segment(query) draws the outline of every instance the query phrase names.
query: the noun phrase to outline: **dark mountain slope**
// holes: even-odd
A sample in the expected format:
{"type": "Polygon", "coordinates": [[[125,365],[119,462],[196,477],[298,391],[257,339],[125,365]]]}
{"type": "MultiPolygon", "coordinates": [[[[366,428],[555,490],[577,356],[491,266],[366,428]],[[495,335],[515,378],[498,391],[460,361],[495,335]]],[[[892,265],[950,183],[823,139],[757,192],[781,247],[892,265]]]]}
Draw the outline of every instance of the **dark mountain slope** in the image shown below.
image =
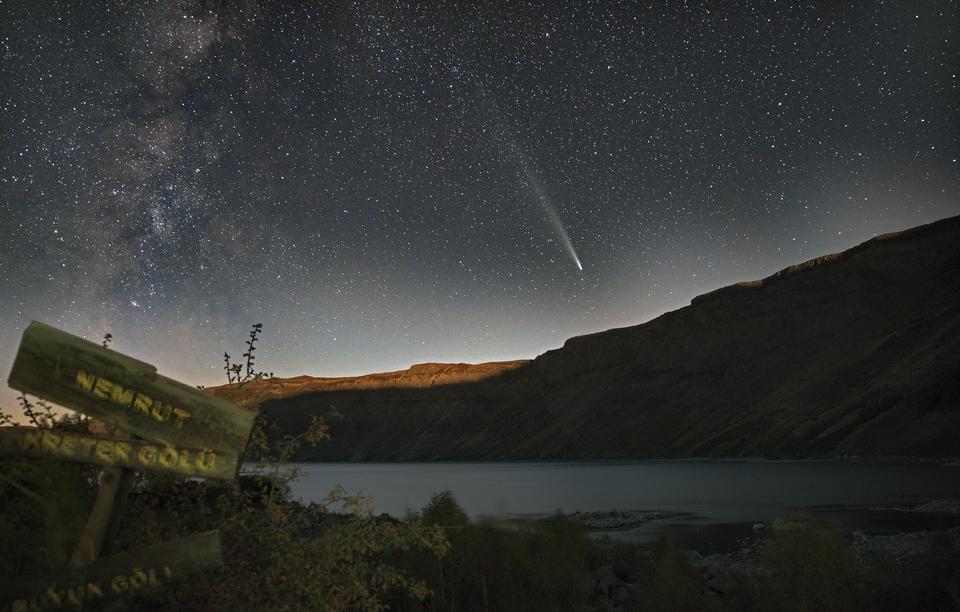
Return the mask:
{"type": "MultiPolygon", "coordinates": [[[[264,406],[265,413],[288,430],[304,427],[310,414],[334,405],[345,418],[333,425],[331,442],[304,453],[303,459],[410,460],[414,459],[625,458],[704,456],[824,457],[854,455],[944,458],[960,456],[960,216],[895,234],[880,236],[847,251],[794,266],[765,279],[726,287],[695,298],[690,305],[641,325],[577,337],[529,362],[467,366],[426,365],[417,368],[483,368],[484,375],[424,384],[364,388],[362,376],[353,385],[294,395],[279,391],[264,406]]],[[[261,395],[255,386],[243,391],[253,401],[261,395]]]]}

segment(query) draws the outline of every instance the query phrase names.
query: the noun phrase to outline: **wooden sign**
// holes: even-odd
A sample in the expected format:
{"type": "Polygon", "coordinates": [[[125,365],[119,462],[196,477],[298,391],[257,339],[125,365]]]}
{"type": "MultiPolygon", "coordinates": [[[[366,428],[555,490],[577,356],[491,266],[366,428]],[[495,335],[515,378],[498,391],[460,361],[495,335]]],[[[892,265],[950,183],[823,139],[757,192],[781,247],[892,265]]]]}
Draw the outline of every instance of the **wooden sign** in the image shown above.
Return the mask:
{"type": "Polygon", "coordinates": [[[0,455],[13,455],[57,459],[128,468],[143,471],[172,473],[206,478],[233,479],[236,475],[237,455],[231,452],[192,449],[162,445],[142,440],[127,440],[67,431],[14,426],[10,427],[0,427],[0,455]]]}
{"type": "Polygon", "coordinates": [[[131,595],[164,586],[193,572],[223,565],[219,531],[197,534],[134,551],[129,551],[102,558],[84,567],[38,578],[0,577],[0,612],[23,612],[52,609],[77,609],[91,607],[108,600],[131,595]]]}
{"type": "Polygon", "coordinates": [[[236,471],[257,411],[240,407],[158,374],[153,366],[41,323],[32,322],[25,331],[8,380],[10,387],[54,402],[109,423],[118,429],[160,444],[165,448],[213,450],[236,471]]]}

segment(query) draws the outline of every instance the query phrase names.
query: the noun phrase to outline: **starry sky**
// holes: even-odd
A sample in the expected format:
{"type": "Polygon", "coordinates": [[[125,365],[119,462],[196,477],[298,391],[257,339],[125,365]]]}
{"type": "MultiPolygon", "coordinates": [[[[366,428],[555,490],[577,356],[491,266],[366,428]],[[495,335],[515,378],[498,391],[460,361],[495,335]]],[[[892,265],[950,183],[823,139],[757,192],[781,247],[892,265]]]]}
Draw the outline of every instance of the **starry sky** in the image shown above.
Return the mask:
{"type": "MultiPolygon", "coordinates": [[[[852,246],[875,235],[960,214],[957,2],[628,2],[581,0],[542,2],[97,2],[2,0],[0,8],[0,379],[3,389],[22,330],[35,319],[96,341],[110,331],[114,348],[156,365],[161,372],[190,384],[219,384],[224,350],[238,358],[251,323],[264,323],[258,366],[279,375],[346,375],[405,368],[421,361],[481,361],[533,357],[573,335],[641,323],[721,285],[771,274],[788,265],[852,246]]],[[[13,393],[5,389],[0,405],[11,406],[13,393]]]]}

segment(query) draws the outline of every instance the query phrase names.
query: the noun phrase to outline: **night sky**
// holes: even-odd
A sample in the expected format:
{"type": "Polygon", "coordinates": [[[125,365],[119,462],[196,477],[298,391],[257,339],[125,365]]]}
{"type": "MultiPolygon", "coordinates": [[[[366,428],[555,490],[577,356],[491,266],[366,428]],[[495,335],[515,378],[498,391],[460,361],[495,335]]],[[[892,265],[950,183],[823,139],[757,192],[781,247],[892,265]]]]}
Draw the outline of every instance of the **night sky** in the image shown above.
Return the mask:
{"type": "MultiPolygon", "coordinates": [[[[3,389],[22,330],[35,319],[96,341],[110,331],[114,348],[154,364],[163,373],[191,384],[219,384],[224,350],[238,358],[251,323],[264,323],[258,366],[281,376],[354,374],[399,369],[421,361],[481,361],[533,357],[573,335],[643,322],[718,286],[771,274],[788,265],[853,246],[875,235],[960,214],[957,2],[650,2],[442,3],[70,2],[4,0],[0,5],[0,380],[3,389]]],[[[0,392],[0,406],[13,407],[12,391],[0,392]]]]}

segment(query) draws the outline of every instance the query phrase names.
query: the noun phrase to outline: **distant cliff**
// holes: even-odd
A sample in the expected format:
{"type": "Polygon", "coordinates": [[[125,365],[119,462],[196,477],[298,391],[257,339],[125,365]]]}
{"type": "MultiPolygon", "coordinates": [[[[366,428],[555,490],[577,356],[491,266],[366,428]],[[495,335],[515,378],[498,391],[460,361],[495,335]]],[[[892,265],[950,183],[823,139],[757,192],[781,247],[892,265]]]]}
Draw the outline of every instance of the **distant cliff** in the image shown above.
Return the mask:
{"type": "Polygon", "coordinates": [[[879,236],[847,251],[793,266],[762,280],[735,284],[695,298],[690,305],[640,325],[573,338],[533,360],[475,365],[424,364],[405,371],[337,379],[294,378],[212,389],[213,394],[236,401],[263,402],[263,411],[287,431],[304,429],[311,415],[334,406],[343,418],[332,423],[332,440],[299,456],[305,460],[563,459],[616,459],[666,457],[827,457],[846,456],[947,458],[960,456],[960,216],[898,233],[879,236]]]}

